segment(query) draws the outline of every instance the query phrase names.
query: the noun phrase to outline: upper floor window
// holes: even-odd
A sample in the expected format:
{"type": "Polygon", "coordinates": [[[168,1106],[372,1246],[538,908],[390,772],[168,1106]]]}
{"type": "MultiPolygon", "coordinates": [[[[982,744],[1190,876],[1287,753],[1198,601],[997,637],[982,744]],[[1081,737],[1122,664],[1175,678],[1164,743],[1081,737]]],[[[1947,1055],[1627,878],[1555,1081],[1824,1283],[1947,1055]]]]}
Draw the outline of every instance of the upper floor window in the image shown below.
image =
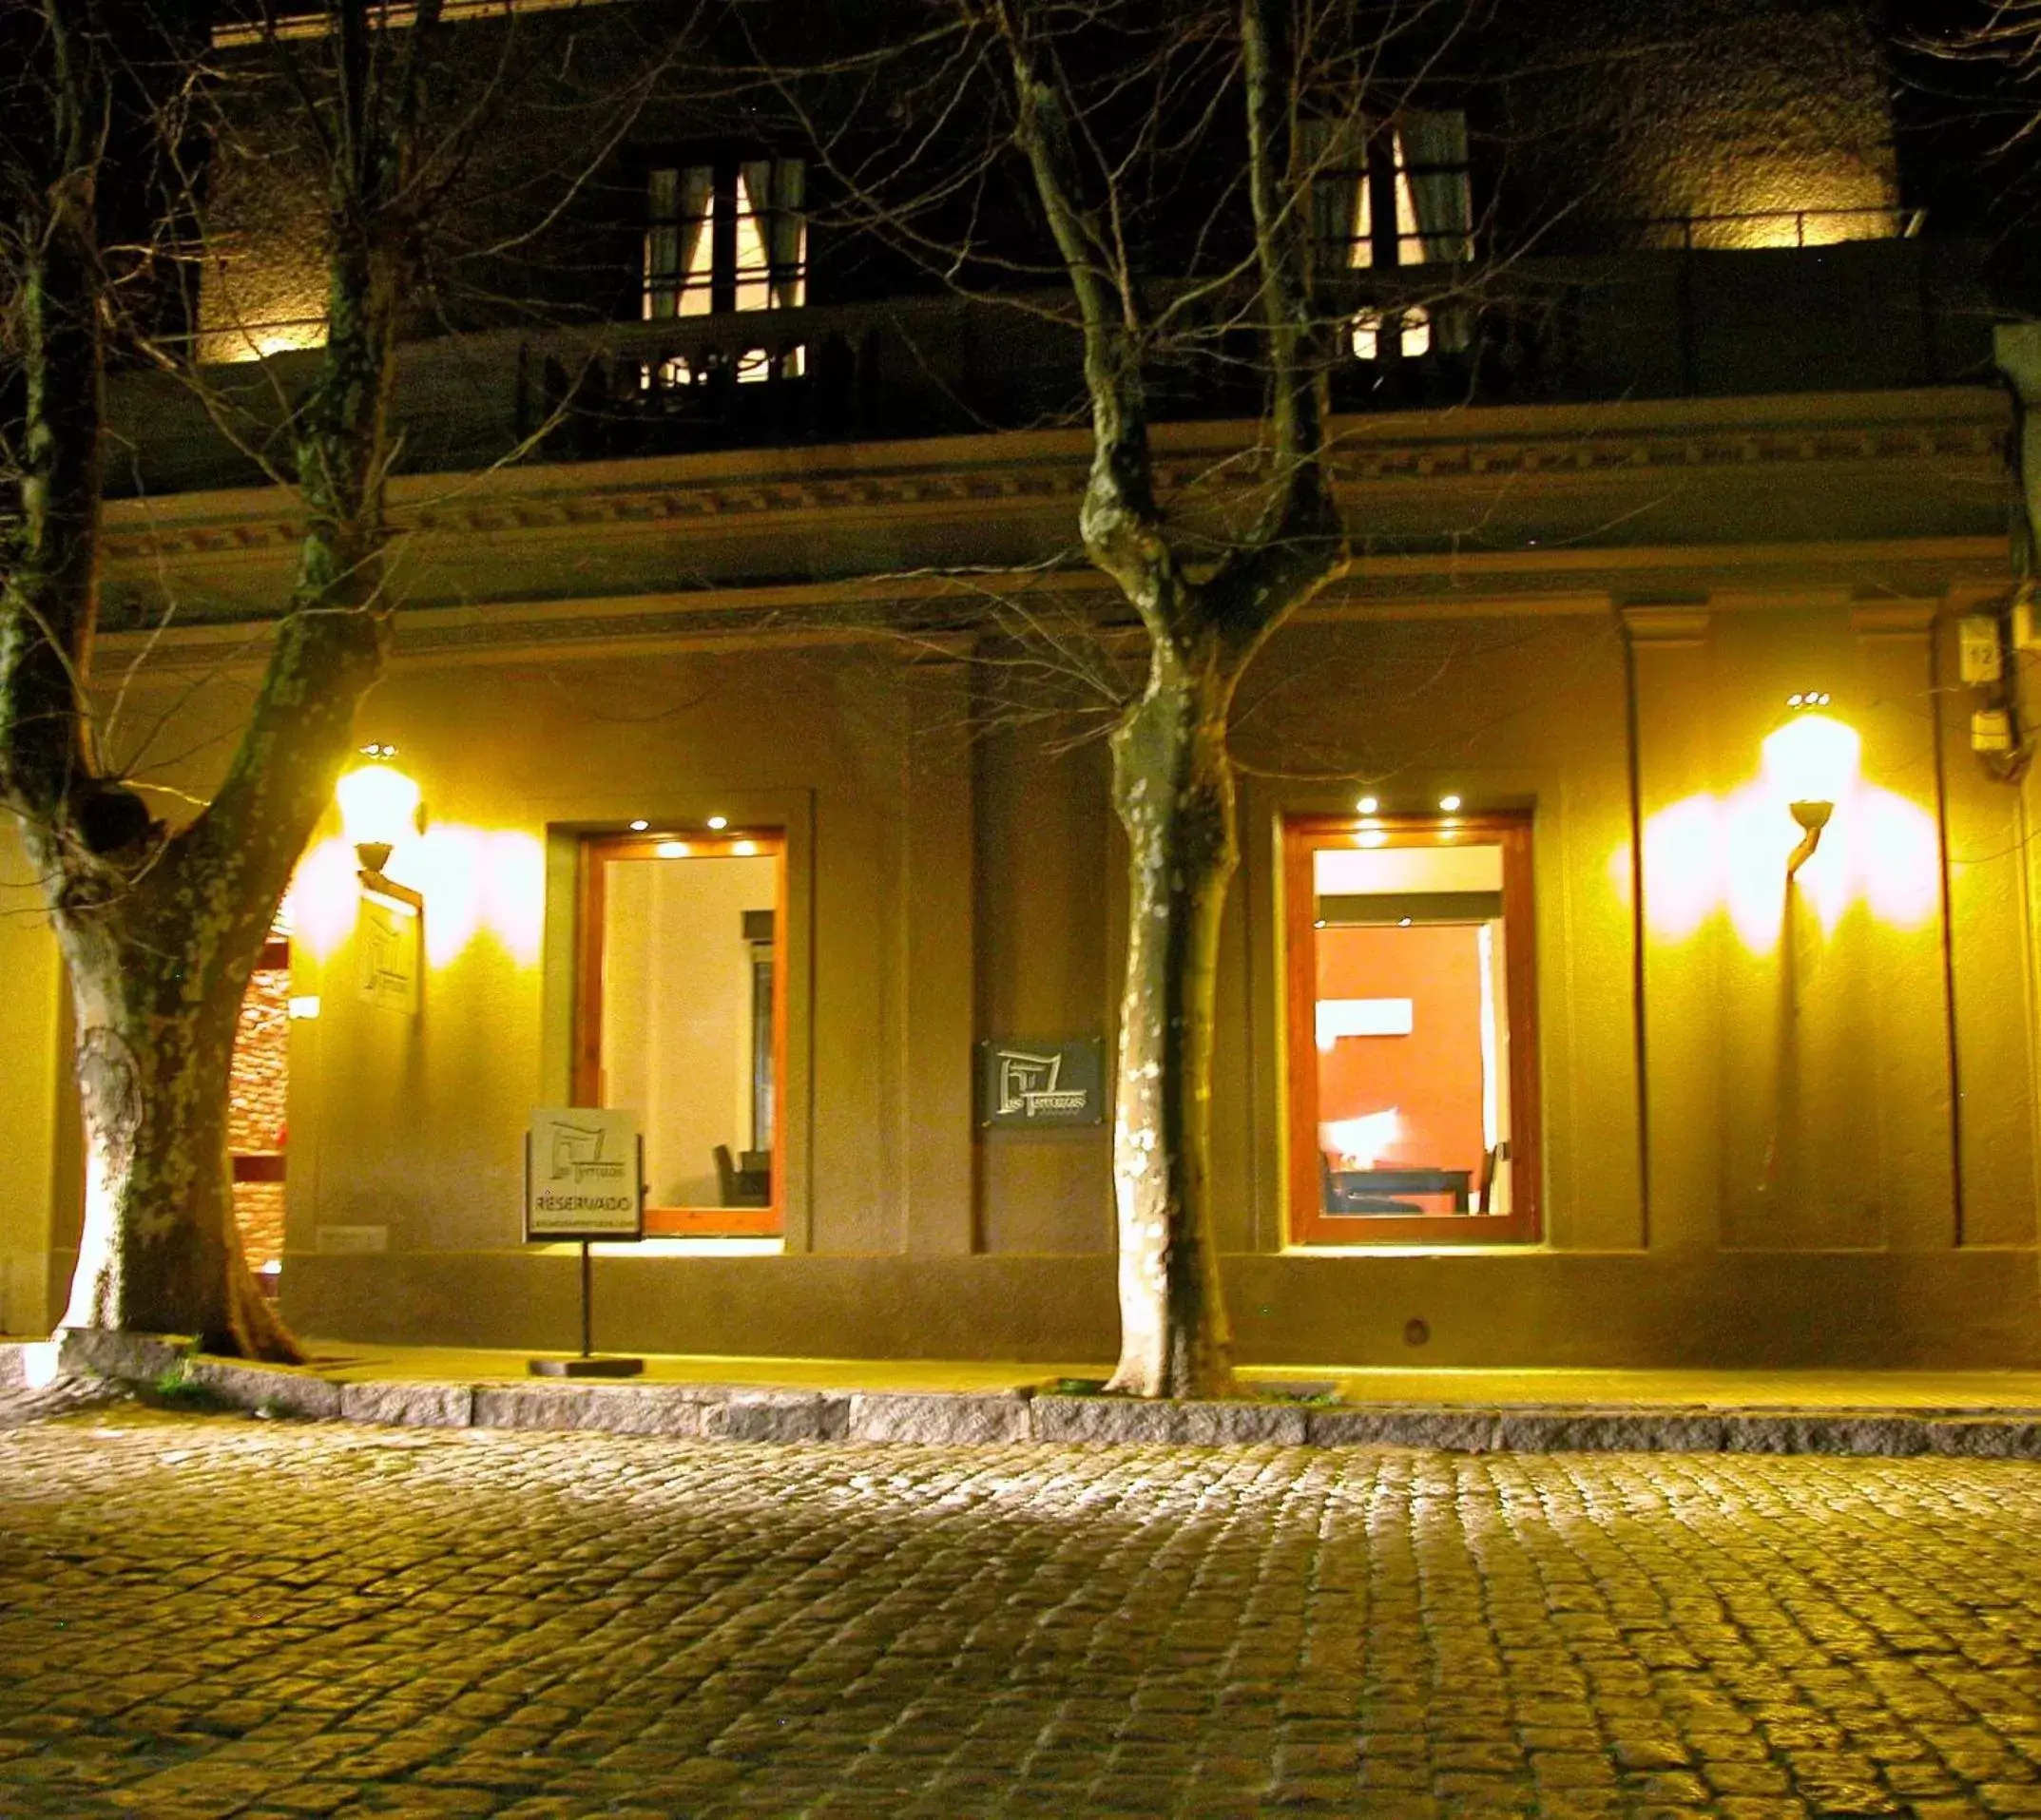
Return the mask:
{"type": "Polygon", "coordinates": [[[647,173],[643,315],[647,320],[738,311],[798,308],[806,302],[805,169],[803,160],[783,158],[730,159],[654,165],[647,173]]]}
{"type": "Polygon", "coordinates": [[[1330,272],[1469,261],[1473,258],[1473,217],[1466,115],[1458,110],[1403,112],[1394,123],[1378,125],[1363,121],[1305,121],[1300,145],[1307,181],[1312,231],[1321,268],[1330,272]]]}

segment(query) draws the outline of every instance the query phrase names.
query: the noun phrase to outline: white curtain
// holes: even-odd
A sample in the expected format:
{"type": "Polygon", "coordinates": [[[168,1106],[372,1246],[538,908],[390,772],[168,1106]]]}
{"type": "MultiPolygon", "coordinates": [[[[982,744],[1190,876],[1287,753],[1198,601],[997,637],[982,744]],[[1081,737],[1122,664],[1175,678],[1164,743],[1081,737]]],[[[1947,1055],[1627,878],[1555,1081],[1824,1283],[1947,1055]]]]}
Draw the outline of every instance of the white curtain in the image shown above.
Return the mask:
{"type": "Polygon", "coordinates": [[[1473,260],[1472,202],[1468,168],[1468,139],[1465,114],[1458,111],[1407,113],[1399,125],[1400,160],[1407,175],[1423,263],[1463,262],[1473,260]]]}
{"type": "Polygon", "coordinates": [[[804,163],[799,159],[747,161],[739,167],[741,188],[738,255],[739,308],[798,308],[805,302],[804,163]],[[748,233],[742,221],[747,212],[752,220],[748,233]]]}
{"type": "Polygon", "coordinates": [[[1305,119],[1297,123],[1296,154],[1299,181],[1305,186],[1314,263],[1329,275],[1372,264],[1371,221],[1365,172],[1367,123],[1357,119],[1305,119]]]}
{"type": "Polygon", "coordinates": [[[708,276],[703,239],[712,195],[712,172],[708,166],[657,169],[649,172],[646,212],[645,316],[649,318],[707,312],[709,305],[705,284],[708,276]],[[700,297],[684,295],[684,287],[692,279],[702,286],[700,297]]]}
{"type": "Polygon", "coordinates": [[[798,308],[805,304],[805,267],[804,162],[798,159],[780,159],[773,166],[768,249],[771,262],[773,304],[777,308],[798,308]]]}

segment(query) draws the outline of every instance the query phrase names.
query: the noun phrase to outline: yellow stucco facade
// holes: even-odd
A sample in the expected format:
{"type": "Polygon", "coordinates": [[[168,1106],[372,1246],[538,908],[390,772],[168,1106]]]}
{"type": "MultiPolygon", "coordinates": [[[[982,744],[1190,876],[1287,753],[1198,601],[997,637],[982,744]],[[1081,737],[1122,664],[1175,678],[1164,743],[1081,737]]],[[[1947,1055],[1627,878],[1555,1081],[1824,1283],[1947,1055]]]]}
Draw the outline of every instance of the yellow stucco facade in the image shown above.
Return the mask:
{"type": "MultiPolygon", "coordinates": [[[[2035,942],[2029,796],[1976,761],[1956,671],[1957,621],[2006,595],[2004,399],[1986,388],[1406,414],[1342,424],[1340,482],[1357,561],[1258,661],[1238,723],[1243,857],[1227,916],[1213,1117],[1225,1281],[1245,1360],[1354,1366],[2031,1365],[2041,1361],[2034,1121],[2035,942]],[[1392,810],[1458,794],[1470,810],[1531,815],[1544,1219],[1534,1243],[1299,1247],[1288,1215],[1280,833],[1286,816],[1348,813],[1361,786],[1392,810]],[[1862,738],[1861,787],[1788,897],[1784,857],[1799,833],[1762,779],[1761,746],[1790,691],[1819,686],[1862,738]]],[[[1064,1359],[1109,1354],[1114,1330],[1107,1130],[981,1131],[972,1115],[972,1044],[992,1035],[1111,1035],[1123,920],[1120,850],[1099,743],[991,714],[992,648],[963,631],[913,640],[873,629],[874,604],[927,603],[932,561],[1017,565],[1069,541],[1084,439],[1046,432],[578,465],[397,483],[411,536],[397,660],[359,731],[395,745],[426,794],[429,833],[392,871],[424,892],[424,971],[415,1017],[359,997],[355,863],[333,827],[308,855],[293,905],[293,994],[319,1010],[292,1024],[284,1312],[303,1331],[367,1341],[557,1348],[575,1332],[575,1257],[521,1242],[521,1141],[529,1111],[572,1094],[578,842],[586,833],[729,820],[785,839],[781,1239],[664,1243],[598,1260],[600,1343],[666,1352],[1064,1359]]],[[[113,507],[111,597],[167,584],[188,607],[146,650],[135,698],[201,788],[246,702],[247,622],[290,568],[290,503],[278,493],[190,493],[113,507]]],[[[21,880],[11,873],[1,929],[0,1235],[10,1329],[51,1319],[77,1221],[58,964],[21,880]]],[[[1165,480],[1200,473],[1243,429],[1202,424],[1161,433],[1165,480]]],[[[144,657],[142,634],[109,637],[102,662],[144,657]]]]}

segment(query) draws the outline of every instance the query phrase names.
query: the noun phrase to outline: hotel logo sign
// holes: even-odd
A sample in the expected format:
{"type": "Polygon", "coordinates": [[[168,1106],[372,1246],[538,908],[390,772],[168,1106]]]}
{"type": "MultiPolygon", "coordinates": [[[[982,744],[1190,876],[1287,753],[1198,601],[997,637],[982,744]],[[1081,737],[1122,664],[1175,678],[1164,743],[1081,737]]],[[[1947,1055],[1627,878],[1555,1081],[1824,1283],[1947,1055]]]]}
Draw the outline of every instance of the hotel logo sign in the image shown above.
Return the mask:
{"type": "Polygon", "coordinates": [[[357,997],[363,1002],[414,1017],[419,1012],[422,903],[412,901],[415,893],[397,894],[397,887],[387,892],[363,887],[356,927],[357,949],[357,997]]]}
{"type": "Polygon", "coordinates": [[[643,1236],[642,1149],[632,1112],[587,1108],[562,1108],[534,1111],[527,1137],[525,1228],[526,1239],[636,1239],[643,1236]]]}
{"type": "Polygon", "coordinates": [[[986,1127],[1100,1125],[1105,1120],[1103,1042],[1095,1037],[1060,1041],[1015,1039],[991,1041],[979,1044],[979,1122],[986,1127]]]}

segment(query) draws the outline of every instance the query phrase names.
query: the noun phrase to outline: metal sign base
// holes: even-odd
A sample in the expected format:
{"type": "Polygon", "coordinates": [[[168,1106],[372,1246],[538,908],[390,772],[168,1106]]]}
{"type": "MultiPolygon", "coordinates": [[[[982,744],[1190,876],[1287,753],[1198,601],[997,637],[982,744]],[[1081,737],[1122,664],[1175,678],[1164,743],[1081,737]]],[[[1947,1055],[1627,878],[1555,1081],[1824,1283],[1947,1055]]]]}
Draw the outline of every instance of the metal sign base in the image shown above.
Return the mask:
{"type": "Polygon", "coordinates": [[[577,1358],[528,1360],[529,1374],[566,1377],[626,1377],[640,1375],[644,1370],[643,1358],[592,1354],[592,1262],[590,1243],[586,1237],[581,1241],[580,1273],[581,1299],[581,1353],[577,1358]]]}
{"type": "Polygon", "coordinates": [[[529,1374],[537,1376],[571,1378],[621,1378],[642,1375],[644,1369],[644,1359],[635,1357],[612,1356],[589,1356],[567,1358],[532,1358],[528,1363],[529,1374]]]}

